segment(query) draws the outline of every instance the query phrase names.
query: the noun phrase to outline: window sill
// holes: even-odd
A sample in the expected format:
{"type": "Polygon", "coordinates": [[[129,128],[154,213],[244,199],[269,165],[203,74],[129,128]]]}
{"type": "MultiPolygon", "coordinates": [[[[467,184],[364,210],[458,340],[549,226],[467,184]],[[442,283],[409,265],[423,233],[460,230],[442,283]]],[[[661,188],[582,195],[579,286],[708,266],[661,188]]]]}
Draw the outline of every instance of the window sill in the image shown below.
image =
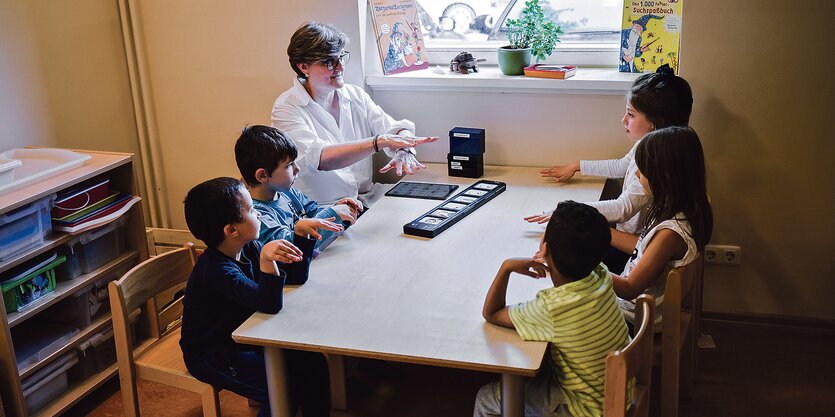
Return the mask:
{"type": "Polygon", "coordinates": [[[450,72],[446,67],[443,74],[434,72],[434,66],[429,69],[386,76],[382,75],[366,75],[365,82],[374,91],[417,91],[472,92],[531,93],[538,94],[583,94],[622,95],[626,93],[634,81],[640,74],[624,73],[618,72],[617,68],[579,68],[574,76],[565,80],[527,77],[523,76],[509,76],[502,74],[497,66],[479,66],[479,73],[463,74],[450,72]]]}

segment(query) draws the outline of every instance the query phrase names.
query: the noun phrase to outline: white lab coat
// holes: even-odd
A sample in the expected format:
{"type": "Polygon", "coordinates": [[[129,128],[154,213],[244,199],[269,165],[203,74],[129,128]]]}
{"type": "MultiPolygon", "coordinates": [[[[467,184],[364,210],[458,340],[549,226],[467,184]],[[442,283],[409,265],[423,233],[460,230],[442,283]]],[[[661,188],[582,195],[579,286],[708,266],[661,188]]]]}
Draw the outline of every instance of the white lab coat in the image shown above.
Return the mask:
{"type": "MultiPolygon", "coordinates": [[[[372,182],[373,167],[371,158],[366,158],[348,167],[331,171],[322,171],[318,169],[323,148],[328,145],[344,143],[368,138],[381,134],[392,134],[404,129],[415,133],[415,124],[407,120],[396,120],[383,111],[362,88],[347,83],[337,91],[340,110],[338,123],[330,113],[312,99],[299,80],[295,78],[293,87],[280,95],[272,106],[271,125],[282,130],[294,141],[300,153],[296,161],[300,169],[299,177],[295,186],[319,204],[329,205],[344,197],[358,198],[369,206],[379,199],[388,187],[372,182]]],[[[392,158],[395,154],[387,150],[392,158]]]]}

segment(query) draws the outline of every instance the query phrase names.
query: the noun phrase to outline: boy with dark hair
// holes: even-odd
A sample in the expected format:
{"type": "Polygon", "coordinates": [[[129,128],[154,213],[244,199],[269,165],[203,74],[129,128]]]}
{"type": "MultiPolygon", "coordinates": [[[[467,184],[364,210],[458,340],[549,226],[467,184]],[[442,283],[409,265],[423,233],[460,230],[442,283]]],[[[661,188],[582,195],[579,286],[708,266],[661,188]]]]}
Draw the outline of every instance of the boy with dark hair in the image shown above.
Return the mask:
{"type": "MultiPolygon", "coordinates": [[[[231,336],[232,332],[257,311],[276,315],[283,306],[283,288],[286,283],[301,283],[306,280],[315,241],[296,235],[294,243],[284,240],[273,240],[263,245],[257,241],[260,221],[249,194],[241,182],[232,178],[214,178],[190,189],[184,201],[186,221],[191,232],[207,244],[207,249],[199,258],[189,278],[185,292],[180,344],[187,369],[197,379],[219,388],[228,390],[261,403],[260,417],[270,416],[270,410],[263,350],[259,347],[235,344],[231,336]]],[[[295,406],[301,406],[304,416],[327,416],[329,411],[329,373],[323,354],[286,350],[292,400],[295,406]]]]}
{"type": "Polygon", "coordinates": [[[346,197],[340,200],[333,206],[325,208],[320,206],[300,191],[292,187],[300,171],[295,161],[298,155],[297,147],[285,134],[276,128],[260,125],[245,127],[235,145],[236,162],[244,180],[248,184],[255,207],[261,215],[262,224],[258,240],[264,243],[277,239],[292,240],[294,235],[303,236],[312,236],[317,239],[316,250],[321,249],[335,239],[341,231],[355,221],[363,206],[359,201],[346,197]],[[334,222],[337,218],[341,219],[339,223],[334,222]]]}
{"type": "MultiPolygon", "coordinates": [[[[482,315],[488,322],[501,326],[515,329],[523,339],[549,342],[550,360],[546,359],[537,377],[525,383],[525,414],[541,416],[582,416],[603,414],[604,374],[605,360],[608,353],[625,347],[629,340],[627,326],[619,310],[610,274],[601,261],[610,245],[611,233],[606,218],[591,206],[564,200],[553,212],[535,259],[516,258],[504,261],[487,293],[482,315]],[[534,300],[508,307],[505,298],[509,277],[513,272],[539,279],[549,274],[554,287],[540,291],[534,300]]],[[[501,415],[500,388],[497,381],[481,388],[476,399],[474,416],[501,415]]]]}

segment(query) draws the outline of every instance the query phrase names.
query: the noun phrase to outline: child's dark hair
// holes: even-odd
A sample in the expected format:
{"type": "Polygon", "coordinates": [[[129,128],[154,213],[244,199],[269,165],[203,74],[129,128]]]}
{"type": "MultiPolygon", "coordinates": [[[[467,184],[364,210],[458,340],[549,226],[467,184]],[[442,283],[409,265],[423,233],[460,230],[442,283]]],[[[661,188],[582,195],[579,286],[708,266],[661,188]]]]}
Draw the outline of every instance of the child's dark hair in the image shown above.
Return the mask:
{"type": "Polygon", "coordinates": [[[242,214],[244,208],[242,192],[247,192],[242,183],[237,179],[226,177],[218,177],[204,182],[192,188],[187,194],[184,201],[185,219],[189,229],[194,236],[206,243],[207,247],[217,247],[224,239],[224,226],[231,224],[240,223],[244,221],[242,214]]]}
{"type": "Polygon", "coordinates": [[[685,127],[669,127],[649,132],[642,140],[636,149],[635,162],[642,175],[646,178],[650,186],[653,199],[648,208],[645,220],[645,230],[649,230],[661,222],[675,217],[677,213],[683,213],[691,227],[692,235],[700,252],[711,238],[713,222],[713,216],[706,189],[706,174],[703,150],[698,136],[693,129],[685,127]]]}
{"type": "Polygon", "coordinates": [[[265,169],[270,175],[282,161],[297,159],[298,151],[294,143],[280,130],[269,126],[255,125],[244,128],[235,145],[235,156],[237,165],[244,181],[251,186],[259,184],[254,173],[260,168],[265,169]]]}
{"type": "Polygon", "coordinates": [[[675,74],[666,63],[654,73],[646,74],[641,76],[635,80],[627,96],[630,104],[637,110],[646,116],[656,129],[672,126],[688,126],[693,103],[692,92],[688,82],[675,74]]]}
{"type": "Polygon", "coordinates": [[[568,200],[561,202],[554,211],[546,228],[544,240],[548,247],[553,265],[561,274],[574,280],[581,279],[589,275],[602,260],[610,245],[611,233],[607,220],[598,210],[588,205],[568,200]]]}

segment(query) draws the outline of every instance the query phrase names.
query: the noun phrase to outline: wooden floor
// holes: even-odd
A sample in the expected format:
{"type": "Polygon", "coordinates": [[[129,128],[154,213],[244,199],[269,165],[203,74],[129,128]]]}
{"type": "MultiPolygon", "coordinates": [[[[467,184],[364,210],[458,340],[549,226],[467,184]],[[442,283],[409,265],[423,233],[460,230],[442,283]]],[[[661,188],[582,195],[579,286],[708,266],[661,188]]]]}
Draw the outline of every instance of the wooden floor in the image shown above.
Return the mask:
{"type": "MultiPolygon", "coordinates": [[[[691,399],[682,399],[680,416],[685,417],[708,416],[718,417],[733,416],[781,417],[786,416],[834,416],[835,410],[835,335],[745,326],[729,323],[705,322],[705,333],[712,335],[717,345],[716,349],[702,350],[701,380],[691,399]]],[[[413,365],[393,364],[367,360],[349,364],[353,369],[349,383],[349,411],[334,412],[333,417],[387,417],[472,416],[472,405],[477,389],[494,375],[413,365]]],[[[140,388],[140,400],[143,416],[197,417],[201,415],[199,398],[187,392],[153,384],[142,384],[140,388]]],[[[123,415],[116,378],[79,404],[66,415],[103,417],[123,415]]],[[[256,415],[256,409],[248,407],[246,400],[228,392],[221,392],[222,416],[227,417],[248,417],[256,415]]]]}

